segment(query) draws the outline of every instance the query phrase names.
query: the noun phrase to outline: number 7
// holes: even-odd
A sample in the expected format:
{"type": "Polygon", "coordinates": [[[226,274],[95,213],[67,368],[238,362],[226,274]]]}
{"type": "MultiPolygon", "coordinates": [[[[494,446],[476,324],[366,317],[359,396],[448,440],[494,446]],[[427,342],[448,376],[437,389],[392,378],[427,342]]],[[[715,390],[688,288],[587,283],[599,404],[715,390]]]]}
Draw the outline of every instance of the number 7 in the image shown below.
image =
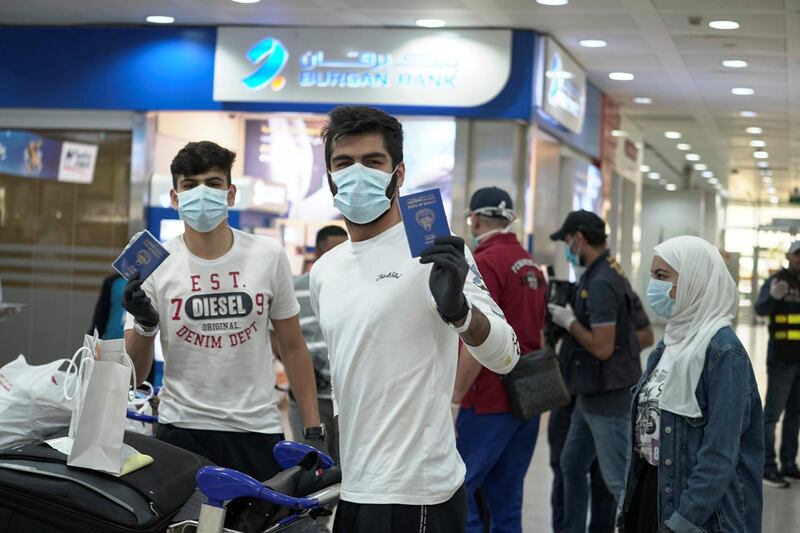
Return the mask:
{"type": "Polygon", "coordinates": [[[171,303],[176,305],[174,313],[171,320],[176,320],[174,321],[180,320],[180,310],[182,306],[182,302],[183,302],[182,298],[175,298],[171,300],[171,303]]]}

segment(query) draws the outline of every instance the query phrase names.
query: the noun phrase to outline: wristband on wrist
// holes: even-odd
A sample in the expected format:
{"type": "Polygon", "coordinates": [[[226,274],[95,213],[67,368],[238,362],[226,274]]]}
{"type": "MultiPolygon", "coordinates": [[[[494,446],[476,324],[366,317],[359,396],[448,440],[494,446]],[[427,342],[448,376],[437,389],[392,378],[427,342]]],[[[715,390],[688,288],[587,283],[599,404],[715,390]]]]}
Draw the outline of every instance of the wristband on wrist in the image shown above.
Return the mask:
{"type": "Polygon", "coordinates": [[[151,327],[144,326],[135,320],[134,321],[133,329],[136,333],[142,336],[147,337],[154,337],[158,333],[159,329],[159,325],[157,324],[151,327]]]}
{"type": "Polygon", "coordinates": [[[449,321],[448,319],[443,316],[442,317],[455,332],[459,334],[466,332],[469,328],[472,318],[472,306],[467,299],[466,301],[467,313],[461,326],[456,326],[454,322],[449,321]]]}
{"type": "Polygon", "coordinates": [[[320,424],[320,426],[310,427],[304,428],[304,440],[323,440],[324,442],[326,436],[325,432],[325,428],[324,424],[320,424]]]}

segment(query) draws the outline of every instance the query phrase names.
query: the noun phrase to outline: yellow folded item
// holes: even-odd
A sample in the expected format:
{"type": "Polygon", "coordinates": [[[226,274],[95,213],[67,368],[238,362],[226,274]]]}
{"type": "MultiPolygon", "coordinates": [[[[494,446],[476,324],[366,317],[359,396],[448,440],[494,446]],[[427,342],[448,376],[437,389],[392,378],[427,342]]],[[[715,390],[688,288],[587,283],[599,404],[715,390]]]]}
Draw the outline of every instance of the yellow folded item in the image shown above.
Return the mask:
{"type": "Polygon", "coordinates": [[[136,471],[154,462],[154,459],[150,456],[145,454],[137,453],[129,456],[125,459],[122,469],[118,477],[121,477],[136,471]]]}

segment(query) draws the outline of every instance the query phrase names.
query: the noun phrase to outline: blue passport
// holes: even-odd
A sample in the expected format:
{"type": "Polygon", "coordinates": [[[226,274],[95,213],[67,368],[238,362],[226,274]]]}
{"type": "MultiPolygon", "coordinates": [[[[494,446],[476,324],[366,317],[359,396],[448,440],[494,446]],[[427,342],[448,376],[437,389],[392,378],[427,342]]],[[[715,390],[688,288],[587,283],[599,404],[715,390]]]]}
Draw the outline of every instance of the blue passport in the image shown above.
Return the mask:
{"type": "Polygon", "coordinates": [[[136,239],[111,265],[126,279],[131,280],[138,272],[140,279],[143,280],[150,276],[156,269],[167,257],[169,253],[149,231],[145,230],[136,239]]]}
{"type": "Polygon", "coordinates": [[[452,235],[451,234],[439,188],[408,195],[399,198],[401,213],[412,257],[419,257],[422,251],[433,243],[436,237],[452,235]]]}

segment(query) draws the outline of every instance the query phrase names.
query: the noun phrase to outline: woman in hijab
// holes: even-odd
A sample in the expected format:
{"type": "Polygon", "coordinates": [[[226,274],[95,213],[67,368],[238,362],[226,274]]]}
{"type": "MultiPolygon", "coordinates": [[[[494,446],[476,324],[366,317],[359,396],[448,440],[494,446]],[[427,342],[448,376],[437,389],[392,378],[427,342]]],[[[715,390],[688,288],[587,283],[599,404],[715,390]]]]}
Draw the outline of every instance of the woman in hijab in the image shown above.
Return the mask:
{"type": "Polygon", "coordinates": [[[646,371],[635,388],[632,409],[633,428],[629,449],[625,489],[621,495],[618,523],[621,533],[699,533],[704,532],[757,533],[761,531],[762,509],[761,485],[764,451],[761,402],[749,356],[731,327],[738,308],[738,291],[718,250],[701,238],[685,236],[671,239],[656,247],[646,299],[653,310],[667,319],[665,336],[650,356],[646,371]]]}

